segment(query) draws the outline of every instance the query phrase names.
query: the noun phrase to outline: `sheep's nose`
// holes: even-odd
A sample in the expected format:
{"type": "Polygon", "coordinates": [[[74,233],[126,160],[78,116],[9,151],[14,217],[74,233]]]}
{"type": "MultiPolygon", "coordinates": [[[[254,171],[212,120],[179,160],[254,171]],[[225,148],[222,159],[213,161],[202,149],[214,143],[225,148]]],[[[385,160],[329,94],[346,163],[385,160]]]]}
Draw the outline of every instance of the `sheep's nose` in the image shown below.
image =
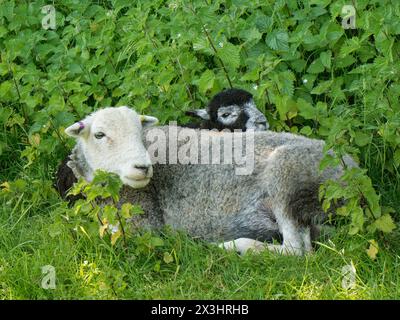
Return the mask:
{"type": "Polygon", "coordinates": [[[268,127],[266,122],[264,121],[260,122],[256,122],[255,132],[256,131],[262,131],[267,130],[268,127]]]}
{"type": "Polygon", "coordinates": [[[134,165],[134,168],[139,170],[143,171],[144,174],[147,175],[150,169],[150,166],[148,165],[134,165]]]}
{"type": "Polygon", "coordinates": [[[141,164],[139,165],[132,165],[131,169],[132,169],[129,173],[124,176],[127,178],[133,180],[138,180],[149,179],[152,177],[153,173],[152,166],[150,165],[145,165],[141,164]]]}

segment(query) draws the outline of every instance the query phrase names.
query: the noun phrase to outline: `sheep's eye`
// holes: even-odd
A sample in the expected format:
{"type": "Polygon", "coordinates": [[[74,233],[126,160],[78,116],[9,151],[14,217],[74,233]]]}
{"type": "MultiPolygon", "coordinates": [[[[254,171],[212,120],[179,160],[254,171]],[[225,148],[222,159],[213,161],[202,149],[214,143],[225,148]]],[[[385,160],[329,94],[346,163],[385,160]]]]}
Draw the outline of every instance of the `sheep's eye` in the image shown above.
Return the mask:
{"type": "Polygon", "coordinates": [[[104,137],[106,135],[102,132],[98,132],[94,134],[94,135],[96,139],[100,139],[104,137]]]}
{"type": "Polygon", "coordinates": [[[223,119],[224,118],[227,118],[230,114],[229,113],[226,113],[222,114],[223,119]]]}

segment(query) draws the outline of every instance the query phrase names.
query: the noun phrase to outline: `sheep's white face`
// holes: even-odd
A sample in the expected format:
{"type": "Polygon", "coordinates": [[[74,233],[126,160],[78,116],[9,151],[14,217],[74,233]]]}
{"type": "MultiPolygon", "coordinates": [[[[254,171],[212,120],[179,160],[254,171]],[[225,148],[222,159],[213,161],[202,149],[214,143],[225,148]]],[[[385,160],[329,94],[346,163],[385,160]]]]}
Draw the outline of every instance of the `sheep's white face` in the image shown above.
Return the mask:
{"type": "Polygon", "coordinates": [[[142,138],[142,126],[152,125],[157,122],[157,118],[146,116],[140,116],[134,111],[126,107],[109,107],[98,111],[90,115],[83,120],[72,125],[65,130],[67,134],[77,139],[89,165],[93,171],[99,169],[118,174],[123,183],[134,188],[141,188],[147,185],[152,177],[153,171],[151,161],[148,153],[144,146],[142,138]]]}

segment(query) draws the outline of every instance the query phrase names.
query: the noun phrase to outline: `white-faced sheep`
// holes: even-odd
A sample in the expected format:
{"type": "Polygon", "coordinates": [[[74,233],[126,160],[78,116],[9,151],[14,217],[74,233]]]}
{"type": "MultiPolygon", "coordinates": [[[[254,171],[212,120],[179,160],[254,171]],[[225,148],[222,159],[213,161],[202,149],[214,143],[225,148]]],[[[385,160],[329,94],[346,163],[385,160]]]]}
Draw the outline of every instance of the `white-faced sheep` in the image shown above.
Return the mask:
{"type": "MultiPolygon", "coordinates": [[[[277,133],[269,131],[251,132],[218,132],[166,126],[146,128],[156,120],[151,117],[137,115],[135,111],[127,107],[113,107],[100,110],[66,129],[67,134],[77,139],[77,143],[71,155],[68,164],[76,178],[83,177],[90,181],[96,168],[118,174],[125,185],[121,194],[122,201],[140,204],[145,212],[135,224],[155,228],[168,225],[177,230],[183,230],[193,237],[221,243],[224,248],[237,250],[242,253],[250,249],[258,250],[268,249],[288,254],[303,254],[312,250],[310,235],[310,228],[315,221],[324,216],[318,200],[318,186],[327,179],[338,179],[343,173],[342,167],[328,168],[319,173],[319,163],[323,155],[324,142],[288,133],[277,133]],[[253,145],[254,149],[246,155],[253,159],[254,169],[250,174],[237,175],[238,164],[192,164],[201,158],[175,164],[176,150],[171,150],[171,145],[178,150],[182,147],[206,145],[206,150],[212,151],[213,143],[204,144],[204,137],[214,141],[234,141],[233,145],[243,144],[246,151],[253,145]],[[281,245],[263,243],[280,234],[284,237],[281,245]],[[154,152],[155,135],[160,141],[158,151],[154,152]],[[159,163],[164,156],[166,163],[159,163]]],[[[351,158],[345,157],[345,163],[350,167],[356,165],[351,158]]]]}
{"type": "Polygon", "coordinates": [[[200,123],[191,123],[187,126],[192,128],[211,129],[224,130],[222,129],[237,130],[243,130],[252,129],[256,131],[262,131],[267,130],[269,126],[266,117],[257,109],[251,93],[241,89],[227,89],[215,95],[205,109],[201,109],[186,111],[186,115],[192,116],[201,120],[200,123]]]}

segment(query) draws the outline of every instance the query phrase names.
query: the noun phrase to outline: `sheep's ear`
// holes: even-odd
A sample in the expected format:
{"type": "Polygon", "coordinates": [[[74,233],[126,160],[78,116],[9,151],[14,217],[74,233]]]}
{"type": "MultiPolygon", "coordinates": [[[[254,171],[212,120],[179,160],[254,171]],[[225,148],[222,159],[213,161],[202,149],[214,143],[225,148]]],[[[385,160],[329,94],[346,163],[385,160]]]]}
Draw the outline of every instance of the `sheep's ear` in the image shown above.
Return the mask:
{"type": "Polygon", "coordinates": [[[84,121],[80,121],[78,122],[77,122],[65,129],[65,132],[68,136],[75,137],[75,138],[81,136],[86,135],[89,131],[89,123],[88,123],[84,121]]]}
{"type": "Polygon", "coordinates": [[[140,117],[140,121],[141,121],[143,127],[150,127],[155,125],[160,121],[155,117],[145,115],[141,115],[140,117]]]}
{"type": "Polygon", "coordinates": [[[207,109],[198,109],[194,110],[190,110],[185,112],[186,115],[203,119],[204,120],[210,120],[210,117],[207,111],[207,109]]]}

